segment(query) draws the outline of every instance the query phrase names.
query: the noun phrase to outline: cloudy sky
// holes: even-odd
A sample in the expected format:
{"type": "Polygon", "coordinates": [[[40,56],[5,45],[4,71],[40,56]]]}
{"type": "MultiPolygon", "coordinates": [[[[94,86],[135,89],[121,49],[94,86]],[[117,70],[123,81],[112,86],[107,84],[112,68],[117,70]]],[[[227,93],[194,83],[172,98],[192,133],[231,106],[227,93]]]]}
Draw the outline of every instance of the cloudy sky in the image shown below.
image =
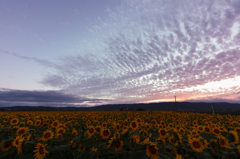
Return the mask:
{"type": "Polygon", "coordinates": [[[51,0],[34,1],[28,0],[19,1],[7,0],[0,0],[0,106],[27,105],[72,106],[89,106],[105,104],[120,103],[157,102],[173,101],[176,95],[178,101],[215,101],[240,103],[240,0],[234,0],[102,0],[63,1],[51,0]]]}

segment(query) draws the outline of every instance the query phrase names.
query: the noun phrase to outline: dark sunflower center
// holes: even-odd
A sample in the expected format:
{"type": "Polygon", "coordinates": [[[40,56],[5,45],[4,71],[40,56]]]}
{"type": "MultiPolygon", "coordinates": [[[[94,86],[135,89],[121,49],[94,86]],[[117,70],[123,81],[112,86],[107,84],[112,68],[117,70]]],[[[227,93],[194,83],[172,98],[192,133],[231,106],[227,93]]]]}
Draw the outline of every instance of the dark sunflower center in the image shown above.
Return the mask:
{"type": "Polygon", "coordinates": [[[208,132],[211,130],[209,128],[205,128],[205,131],[208,132]]]}
{"type": "Polygon", "coordinates": [[[96,131],[99,132],[100,132],[101,129],[100,128],[96,128],[96,131]]]}
{"type": "Polygon", "coordinates": [[[173,151],[171,149],[167,148],[165,148],[165,151],[171,153],[173,151]]]}
{"type": "Polygon", "coordinates": [[[212,148],[216,148],[215,144],[217,144],[215,142],[211,142],[211,144],[212,148]]]}
{"type": "Polygon", "coordinates": [[[63,133],[63,132],[62,128],[60,131],[59,129],[59,133],[63,133]]]}
{"type": "Polygon", "coordinates": [[[16,142],[17,146],[18,144],[18,140],[20,139],[17,139],[16,142]]]}
{"type": "Polygon", "coordinates": [[[163,130],[160,131],[161,135],[166,135],[166,132],[163,130]]]}
{"type": "Polygon", "coordinates": [[[152,146],[149,146],[149,150],[151,154],[156,154],[157,152],[157,151],[154,145],[150,145],[152,146]]]}
{"type": "Polygon", "coordinates": [[[118,138],[119,136],[119,134],[115,134],[115,137],[118,138]]]}
{"type": "Polygon", "coordinates": [[[93,133],[94,131],[94,129],[92,127],[90,130],[90,133],[93,133]]]}
{"type": "Polygon", "coordinates": [[[47,138],[51,137],[50,136],[49,132],[48,134],[47,132],[44,137],[47,138]]]}
{"type": "Polygon", "coordinates": [[[133,124],[132,122],[132,127],[135,128],[137,126],[135,122],[133,124]]]}
{"type": "Polygon", "coordinates": [[[115,144],[116,149],[117,148],[120,147],[121,144],[120,141],[116,141],[115,144]]]}
{"type": "Polygon", "coordinates": [[[12,123],[16,123],[17,121],[18,120],[13,120],[12,123]]]}
{"type": "Polygon", "coordinates": [[[12,142],[7,142],[4,146],[4,148],[7,148],[11,146],[12,142]]]}
{"type": "Polygon", "coordinates": [[[39,149],[39,152],[42,156],[44,153],[44,147],[42,145],[39,149]]]}
{"type": "Polygon", "coordinates": [[[25,132],[24,128],[23,130],[22,128],[19,132],[19,134],[24,134],[25,132]]]}
{"type": "Polygon", "coordinates": [[[240,129],[236,129],[237,132],[240,133],[240,129]]]}
{"type": "Polygon", "coordinates": [[[219,134],[221,132],[217,129],[216,129],[213,131],[217,134],[219,134]]]}
{"type": "Polygon", "coordinates": [[[104,136],[108,136],[109,135],[109,131],[108,130],[104,130],[103,133],[104,136]]]}
{"type": "Polygon", "coordinates": [[[220,139],[220,142],[219,140],[220,145],[225,145],[225,140],[224,139],[220,139]]]}
{"type": "Polygon", "coordinates": [[[195,141],[193,143],[194,148],[200,148],[200,146],[199,142],[195,141]]]}
{"type": "Polygon", "coordinates": [[[59,124],[55,122],[53,125],[56,126],[59,124]]]}

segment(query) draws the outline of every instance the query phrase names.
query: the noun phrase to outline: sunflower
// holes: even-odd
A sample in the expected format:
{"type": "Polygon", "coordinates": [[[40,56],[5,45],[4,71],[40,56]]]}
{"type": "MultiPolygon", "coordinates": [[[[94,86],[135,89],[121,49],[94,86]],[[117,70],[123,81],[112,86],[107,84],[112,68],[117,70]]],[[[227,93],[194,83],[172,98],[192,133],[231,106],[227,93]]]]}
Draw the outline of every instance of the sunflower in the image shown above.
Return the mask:
{"type": "Polygon", "coordinates": [[[191,139],[189,137],[188,141],[192,149],[197,152],[202,152],[203,150],[203,146],[201,142],[200,143],[199,139],[195,138],[191,139]]]}
{"type": "Polygon", "coordinates": [[[238,133],[240,133],[240,127],[236,127],[238,128],[235,128],[235,131],[238,133]]]}
{"type": "Polygon", "coordinates": [[[60,121],[57,120],[53,121],[52,126],[56,128],[57,127],[59,126],[59,122],[60,121]]]}
{"type": "Polygon", "coordinates": [[[30,120],[28,120],[27,123],[29,125],[33,125],[33,122],[30,120]]]}
{"type": "Polygon", "coordinates": [[[5,146],[1,147],[1,151],[8,151],[11,147],[13,143],[14,142],[10,141],[2,144],[5,146]]]}
{"type": "Polygon", "coordinates": [[[207,126],[205,126],[204,129],[205,133],[210,134],[211,133],[211,129],[207,126]]]}
{"type": "Polygon", "coordinates": [[[46,154],[47,152],[48,154],[48,152],[45,147],[47,145],[40,144],[42,143],[37,143],[36,148],[35,146],[36,149],[32,152],[36,152],[34,156],[37,158],[35,159],[44,159],[44,158],[46,154]]]}
{"type": "Polygon", "coordinates": [[[166,144],[166,140],[163,138],[160,137],[156,139],[156,142],[163,143],[165,146],[166,144]]]}
{"type": "Polygon", "coordinates": [[[22,153],[22,149],[23,145],[22,147],[24,139],[22,138],[18,140],[18,144],[17,148],[18,154],[22,153]]]}
{"type": "Polygon", "coordinates": [[[173,137],[175,136],[170,136],[168,139],[169,142],[175,146],[179,145],[178,144],[178,140],[173,137]]]}
{"type": "Polygon", "coordinates": [[[73,135],[77,136],[78,134],[77,130],[75,129],[73,129],[72,132],[73,135]]]}
{"type": "Polygon", "coordinates": [[[141,143],[150,144],[151,142],[149,138],[145,138],[143,142],[141,143]]]}
{"type": "Polygon", "coordinates": [[[117,151],[118,151],[122,150],[123,146],[123,141],[119,140],[118,140],[116,141],[115,141],[113,145],[112,145],[114,150],[117,151]]]}
{"type": "Polygon", "coordinates": [[[176,159],[182,159],[182,155],[181,154],[177,154],[176,157],[176,159]]]}
{"type": "Polygon", "coordinates": [[[88,129],[90,130],[87,131],[88,137],[91,137],[93,134],[94,136],[95,130],[94,126],[89,126],[88,129]]]}
{"type": "Polygon", "coordinates": [[[173,149],[170,149],[165,147],[164,150],[164,151],[168,153],[172,153],[173,151],[173,149]]]}
{"type": "Polygon", "coordinates": [[[95,127],[95,131],[98,135],[100,133],[102,128],[100,127],[102,126],[97,126],[95,127]]]}
{"type": "Polygon", "coordinates": [[[238,133],[235,131],[229,131],[229,133],[231,133],[234,137],[234,141],[231,143],[235,144],[238,144],[239,140],[238,133]]]}
{"type": "Polygon", "coordinates": [[[121,129],[120,124],[116,124],[114,128],[116,131],[120,131],[121,129]]]}
{"type": "Polygon", "coordinates": [[[133,120],[130,124],[130,128],[134,131],[136,131],[138,129],[138,125],[139,126],[137,121],[133,120]]]}
{"type": "Polygon", "coordinates": [[[127,133],[128,129],[123,129],[121,135],[125,135],[127,133]]]}
{"type": "Polygon", "coordinates": [[[41,124],[41,120],[36,120],[34,124],[35,126],[39,126],[41,124]]]}
{"type": "Polygon", "coordinates": [[[203,149],[207,148],[209,143],[208,143],[206,139],[205,139],[202,141],[203,149]]]}
{"type": "Polygon", "coordinates": [[[73,141],[69,141],[71,142],[71,148],[73,149],[77,147],[77,143],[73,141]]]}
{"type": "Polygon", "coordinates": [[[238,145],[237,148],[238,152],[240,152],[240,145],[238,145]]]}
{"type": "Polygon", "coordinates": [[[114,139],[116,139],[120,137],[120,133],[119,132],[115,132],[114,135],[114,139]]]}
{"type": "Polygon", "coordinates": [[[131,137],[134,143],[139,143],[140,141],[140,137],[137,135],[132,135],[131,137]]]}
{"type": "Polygon", "coordinates": [[[110,140],[108,140],[108,143],[107,148],[110,148],[112,145],[114,138],[110,138],[110,140]]]}
{"type": "Polygon", "coordinates": [[[21,136],[23,135],[19,136],[17,136],[14,140],[12,144],[13,146],[17,147],[19,144],[19,140],[21,139],[25,139],[21,136]]]}
{"type": "Polygon", "coordinates": [[[139,133],[141,137],[147,137],[148,136],[148,132],[145,130],[141,130],[139,133]]]}
{"type": "Polygon", "coordinates": [[[19,123],[19,119],[15,118],[14,118],[10,121],[10,125],[17,125],[19,123]]]}
{"type": "Polygon", "coordinates": [[[59,133],[63,134],[64,132],[65,134],[65,129],[61,127],[59,128],[58,128],[56,132],[59,133]]]}
{"type": "Polygon", "coordinates": [[[107,122],[104,121],[102,124],[102,127],[105,128],[107,127],[107,122]]]}
{"type": "Polygon", "coordinates": [[[213,128],[212,132],[216,135],[220,135],[220,133],[221,133],[219,128],[215,127],[216,128],[213,128]]]}
{"type": "Polygon", "coordinates": [[[203,132],[204,131],[204,127],[201,125],[200,124],[197,128],[197,129],[199,132],[203,132]]]}
{"type": "Polygon", "coordinates": [[[213,139],[210,141],[210,147],[213,149],[217,148],[217,140],[213,139]]]}
{"type": "Polygon", "coordinates": [[[225,136],[220,135],[218,138],[219,138],[218,141],[219,145],[222,147],[228,148],[229,144],[229,140],[224,137],[225,136]]]}
{"type": "Polygon", "coordinates": [[[166,138],[168,134],[167,135],[167,130],[165,128],[161,128],[158,130],[160,137],[166,138]]]}
{"type": "Polygon", "coordinates": [[[17,130],[16,134],[18,135],[21,135],[26,134],[27,130],[28,132],[28,127],[21,127],[17,130]]]}
{"type": "Polygon", "coordinates": [[[90,150],[96,153],[97,153],[97,148],[92,147],[90,150]]]}
{"type": "Polygon", "coordinates": [[[147,149],[146,152],[147,156],[152,158],[155,159],[159,159],[158,150],[156,146],[156,144],[150,143],[151,144],[147,145],[147,149]]]}
{"type": "Polygon", "coordinates": [[[61,133],[56,133],[55,136],[55,138],[63,139],[61,138],[63,137],[61,133]]]}
{"type": "Polygon", "coordinates": [[[194,130],[191,131],[191,136],[195,137],[196,136],[198,135],[198,131],[194,130]]]}
{"type": "Polygon", "coordinates": [[[52,139],[54,135],[52,131],[50,130],[48,130],[44,132],[42,137],[42,141],[46,141],[52,139]]]}
{"type": "Polygon", "coordinates": [[[103,139],[108,139],[109,138],[111,133],[110,133],[109,129],[102,129],[101,134],[99,135],[101,135],[103,139]]]}

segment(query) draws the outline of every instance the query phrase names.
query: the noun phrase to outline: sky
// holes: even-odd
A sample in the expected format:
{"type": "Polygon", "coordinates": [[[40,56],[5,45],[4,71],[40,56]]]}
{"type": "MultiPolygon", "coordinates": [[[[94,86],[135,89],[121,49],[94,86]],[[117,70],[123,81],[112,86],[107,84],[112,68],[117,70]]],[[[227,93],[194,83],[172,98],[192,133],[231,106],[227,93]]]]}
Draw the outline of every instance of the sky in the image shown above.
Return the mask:
{"type": "Polygon", "coordinates": [[[107,104],[136,103],[143,103],[175,101],[174,95],[178,101],[201,102],[219,102],[240,103],[240,0],[234,0],[102,0],[88,0],[76,1],[54,0],[50,1],[46,0],[37,1],[25,0],[20,1],[8,0],[0,0],[0,106],[28,105],[33,106],[67,106],[86,107],[107,104]]]}

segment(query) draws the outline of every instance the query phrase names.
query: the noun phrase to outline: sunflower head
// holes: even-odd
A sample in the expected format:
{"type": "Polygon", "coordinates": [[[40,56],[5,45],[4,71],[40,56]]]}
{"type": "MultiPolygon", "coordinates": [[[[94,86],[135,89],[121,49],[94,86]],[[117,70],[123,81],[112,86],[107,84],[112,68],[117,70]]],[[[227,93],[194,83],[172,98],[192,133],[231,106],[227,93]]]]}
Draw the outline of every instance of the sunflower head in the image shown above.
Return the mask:
{"type": "Polygon", "coordinates": [[[17,135],[22,135],[27,133],[28,129],[28,127],[21,127],[17,130],[16,134],[17,132],[17,135]]]}
{"type": "Polygon", "coordinates": [[[48,130],[44,132],[42,137],[42,141],[46,141],[52,139],[54,135],[52,131],[50,130],[48,130]]]}
{"type": "Polygon", "coordinates": [[[199,139],[195,138],[191,139],[189,137],[189,141],[188,141],[192,149],[197,152],[202,152],[204,148],[202,144],[199,139]]]}
{"type": "Polygon", "coordinates": [[[118,140],[114,142],[114,149],[115,151],[119,151],[122,150],[124,143],[123,145],[123,141],[119,140],[118,140]]]}
{"type": "Polygon", "coordinates": [[[14,118],[10,121],[10,125],[17,125],[19,123],[19,119],[15,118],[14,118]]]}
{"type": "Polygon", "coordinates": [[[45,156],[47,152],[48,154],[48,152],[45,147],[47,145],[40,144],[42,143],[37,143],[37,144],[34,151],[32,151],[36,153],[33,155],[37,158],[43,159],[45,156]]]}
{"type": "Polygon", "coordinates": [[[150,157],[154,159],[159,159],[158,150],[156,146],[156,144],[150,143],[151,144],[147,145],[146,153],[148,157],[150,157]]]}
{"type": "Polygon", "coordinates": [[[110,137],[111,131],[110,133],[109,129],[102,129],[101,134],[99,135],[101,135],[103,139],[108,139],[110,137]]]}

